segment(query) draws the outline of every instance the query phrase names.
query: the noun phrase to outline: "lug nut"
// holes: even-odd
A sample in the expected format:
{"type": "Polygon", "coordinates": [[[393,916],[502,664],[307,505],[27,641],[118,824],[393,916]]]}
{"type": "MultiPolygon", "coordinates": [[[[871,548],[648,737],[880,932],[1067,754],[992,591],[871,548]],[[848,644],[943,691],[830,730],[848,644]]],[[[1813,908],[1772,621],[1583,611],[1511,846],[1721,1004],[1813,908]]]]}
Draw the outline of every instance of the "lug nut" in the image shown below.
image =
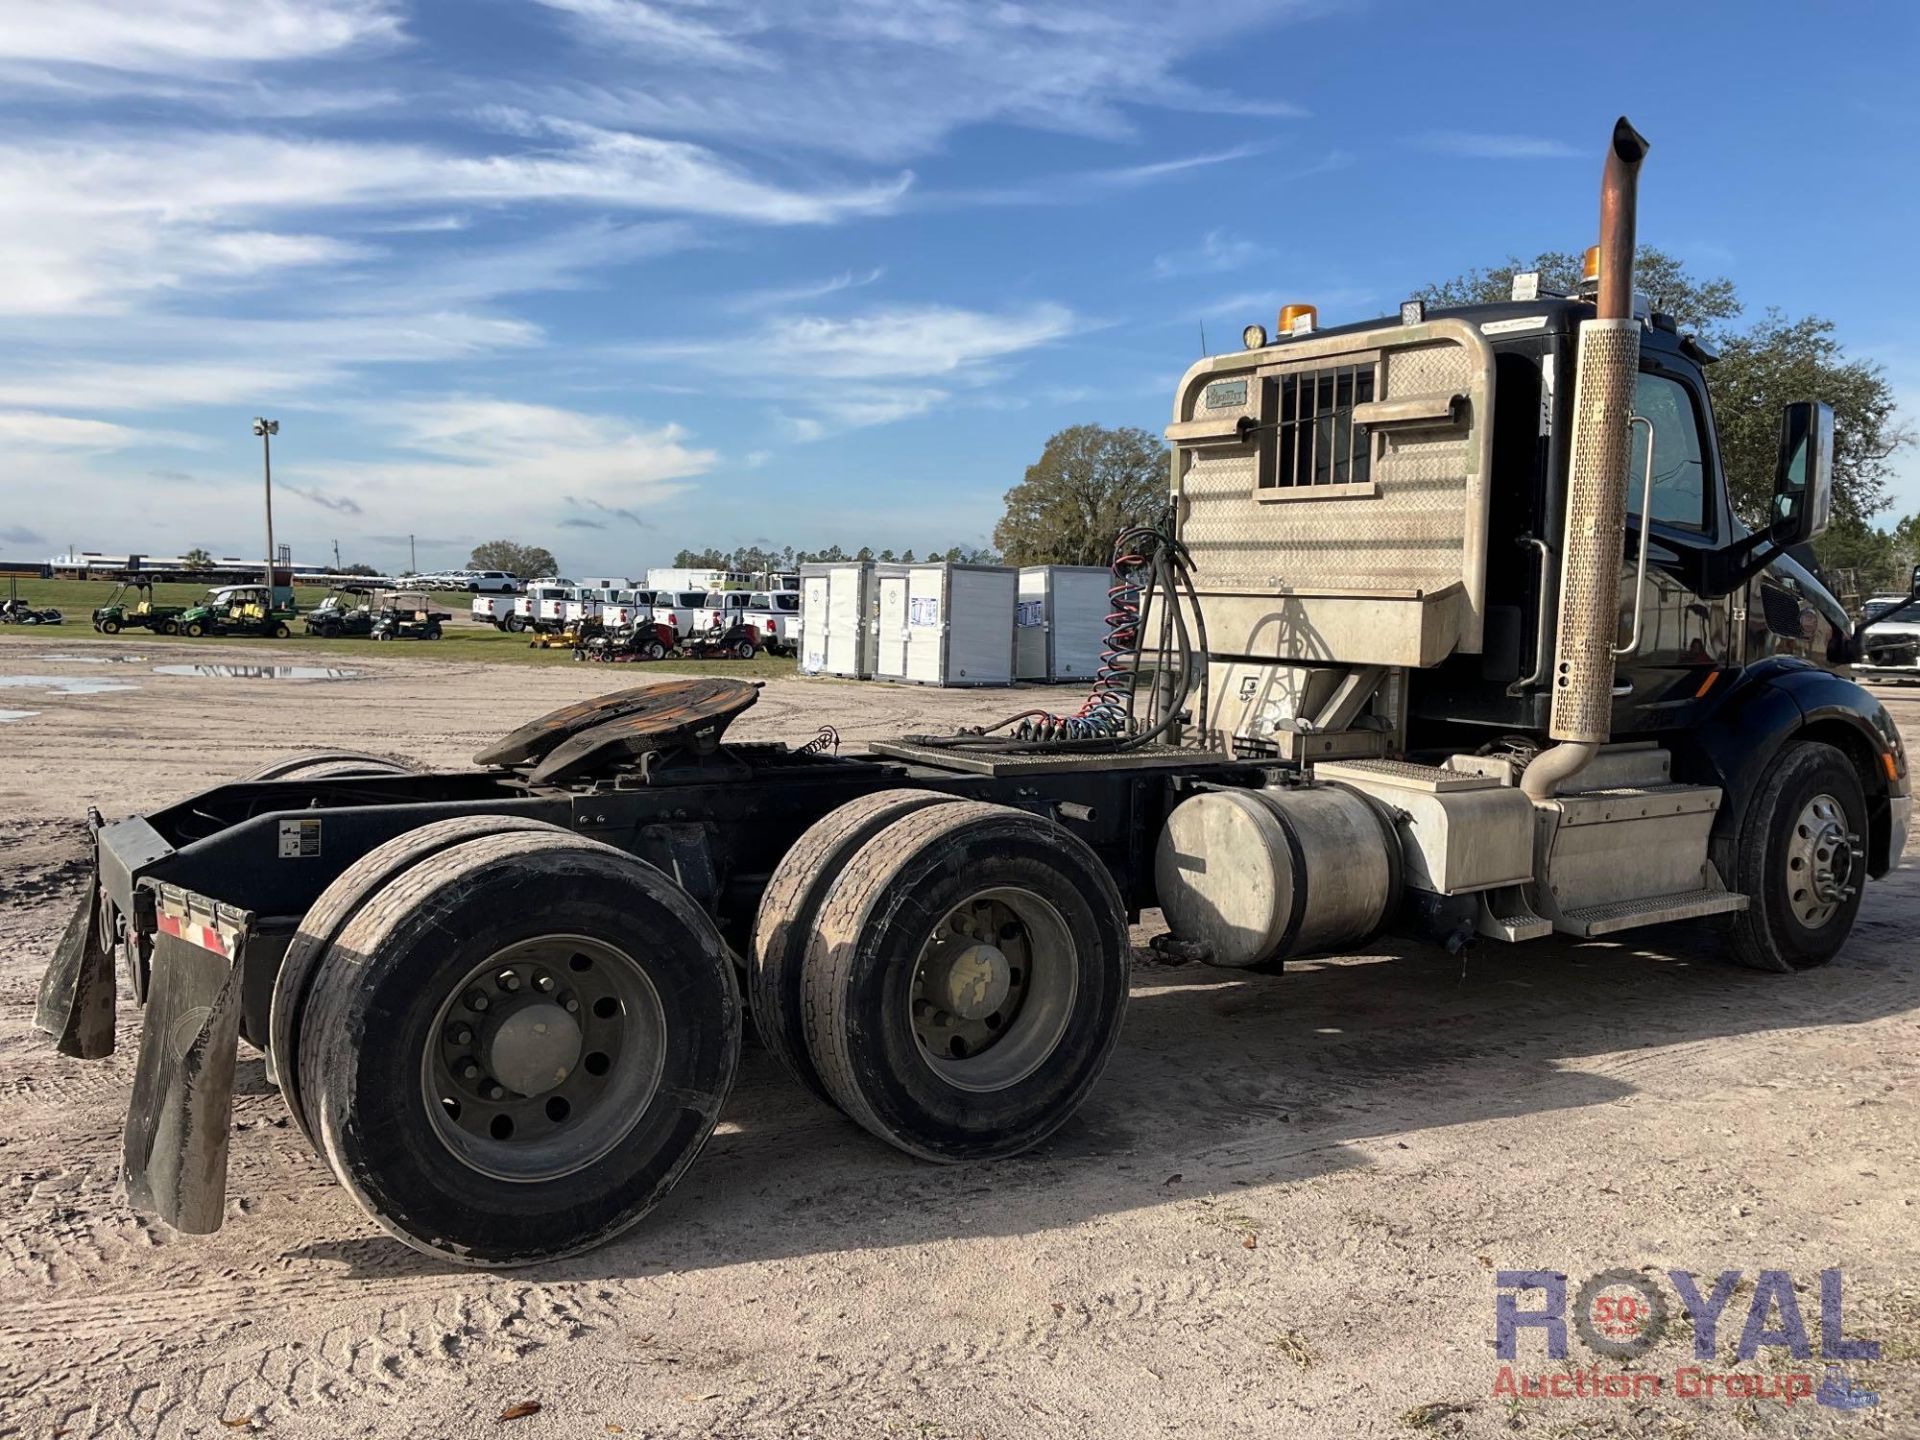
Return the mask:
{"type": "Polygon", "coordinates": [[[468,1008],[476,1012],[483,1012],[488,1008],[489,1000],[485,994],[477,990],[468,995],[466,1001],[468,1008]]]}
{"type": "Polygon", "coordinates": [[[569,1013],[577,1013],[580,1008],[580,1003],[577,998],[569,994],[564,997],[562,1001],[563,1008],[569,1013]]]}
{"type": "Polygon", "coordinates": [[[543,992],[550,992],[554,989],[555,983],[552,977],[544,973],[538,973],[534,981],[536,988],[543,992]]]}
{"type": "Polygon", "coordinates": [[[471,1043],[473,1039],[473,1032],[470,1027],[460,1025],[452,1028],[448,1037],[451,1043],[464,1046],[471,1043]]]}
{"type": "Polygon", "coordinates": [[[485,1098],[496,1101],[503,1099],[505,1094],[504,1088],[497,1084],[490,1084],[484,1089],[485,1098]]]}
{"type": "Polygon", "coordinates": [[[462,1078],[470,1080],[477,1079],[481,1072],[477,1064],[469,1061],[462,1066],[460,1072],[462,1078]]]}
{"type": "Polygon", "coordinates": [[[520,977],[513,970],[505,970],[498,975],[496,981],[500,989],[508,993],[514,993],[521,987],[520,977]]]}

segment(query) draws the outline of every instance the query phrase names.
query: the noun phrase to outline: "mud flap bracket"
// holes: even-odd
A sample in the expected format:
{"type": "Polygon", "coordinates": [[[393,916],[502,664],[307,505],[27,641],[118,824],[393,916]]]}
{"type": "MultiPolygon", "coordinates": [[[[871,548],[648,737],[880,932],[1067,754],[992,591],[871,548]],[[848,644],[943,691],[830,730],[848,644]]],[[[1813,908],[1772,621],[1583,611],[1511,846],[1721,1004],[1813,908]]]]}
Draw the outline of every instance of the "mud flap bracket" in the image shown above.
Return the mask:
{"type": "Polygon", "coordinates": [[[123,1173],[131,1203],[184,1233],[210,1233],[222,1225],[245,951],[255,923],[254,915],[164,882],[142,881],[136,892],[135,928],[144,930],[152,914],[153,970],[124,1142],[123,1173]]]}

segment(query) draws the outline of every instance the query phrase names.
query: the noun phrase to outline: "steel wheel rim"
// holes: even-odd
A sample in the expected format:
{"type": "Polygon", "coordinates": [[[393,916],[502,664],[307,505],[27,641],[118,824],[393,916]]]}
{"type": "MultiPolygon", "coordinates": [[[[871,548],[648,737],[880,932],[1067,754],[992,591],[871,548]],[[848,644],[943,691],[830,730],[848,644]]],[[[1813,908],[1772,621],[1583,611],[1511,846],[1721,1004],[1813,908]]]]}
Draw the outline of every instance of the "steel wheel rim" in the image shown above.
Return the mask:
{"type": "Polygon", "coordinates": [[[436,1014],[421,1061],[422,1102],[437,1140],[461,1163],[492,1178],[527,1183],[550,1180],[588,1167],[615,1149],[636,1125],[658,1091],[665,1060],[666,1025],[661,1000],[652,982],[626,951],[578,934],[531,937],[495,952],[449,989],[436,1014]]]}
{"type": "Polygon", "coordinates": [[[1071,933],[1056,907],[1034,892],[1012,887],[995,887],[971,894],[947,912],[921,945],[907,993],[908,1020],[922,1059],[947,1085],[977,1094],[1002,1091],[1029,1077],[1058,1048],[1071,1020],[1079,982],[1071,933]]]}
{"type": "Polygon", "coordinates": [[[1829,923],[1858,888],[1857,865],[1864,858],[1857,835],[1849,831],[1846,813],[1836,797],[1824,792],[1809,799],[1802,809],[1789,836],[1782,882],[1788,905],[1804,929],[1818,929],[1829,923]]]}

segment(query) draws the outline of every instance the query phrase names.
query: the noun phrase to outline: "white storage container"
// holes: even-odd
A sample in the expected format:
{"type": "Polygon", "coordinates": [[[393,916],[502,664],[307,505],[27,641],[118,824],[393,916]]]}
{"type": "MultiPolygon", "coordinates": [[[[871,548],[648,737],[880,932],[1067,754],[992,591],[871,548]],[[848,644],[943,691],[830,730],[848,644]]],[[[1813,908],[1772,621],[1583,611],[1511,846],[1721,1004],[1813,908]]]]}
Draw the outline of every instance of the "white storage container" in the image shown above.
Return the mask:
{"type": "Polygon", "coordinates": [[[1004,686],[1013,683],[1013,623],[1018,574],[1009,567],[938,563],[880,565],[876,571],[878,622],[873,674],[878,678],[937,686],[1004,686]]]}
{"type": "Polygon", "coordinates": [[[801,567],[801,667],[805,672],[866,679],[874,672],[874,566],[872,562],[817,562],[801,567]]]}
{"type": "Polygon", "coordinates": [[[1024,567],[1019,572],[1015,633],[1016,677],[1022,681],[1090,683],[1098,671],[1106,634],[1112,572],[1106,567],[1052,565],[1024,567]]]}

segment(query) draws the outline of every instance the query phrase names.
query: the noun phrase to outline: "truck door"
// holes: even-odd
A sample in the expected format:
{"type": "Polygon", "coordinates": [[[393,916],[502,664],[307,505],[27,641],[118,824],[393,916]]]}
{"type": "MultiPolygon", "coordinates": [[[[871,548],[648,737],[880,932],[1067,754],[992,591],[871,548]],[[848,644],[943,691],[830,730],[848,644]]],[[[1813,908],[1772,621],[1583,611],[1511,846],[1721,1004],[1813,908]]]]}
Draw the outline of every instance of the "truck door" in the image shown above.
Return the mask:
{"type": "Polygon", "coordinates": [[[1619,645],[1632,644],[1636,595],[1637,561],[1642,525],[1651,525],[1637,647],[1617,661],[1613,725],[1617,734],[1661,732],[1684,727],[1723,669],[1740,663],[1731,596],[1711,598],[1696,592],[1707,570],[1707,555],[1730,542],[1731,519],[1711,425],[1711,413],[1697,369],[1679,358],[1655,350],[1644,354],[1635,394],[1632,456],[1628,476],[1628,514],[1620,596],[1619,645]],[[1641,514],[1651,444],[1652,477],[1646,517],[1641,514]]]}

